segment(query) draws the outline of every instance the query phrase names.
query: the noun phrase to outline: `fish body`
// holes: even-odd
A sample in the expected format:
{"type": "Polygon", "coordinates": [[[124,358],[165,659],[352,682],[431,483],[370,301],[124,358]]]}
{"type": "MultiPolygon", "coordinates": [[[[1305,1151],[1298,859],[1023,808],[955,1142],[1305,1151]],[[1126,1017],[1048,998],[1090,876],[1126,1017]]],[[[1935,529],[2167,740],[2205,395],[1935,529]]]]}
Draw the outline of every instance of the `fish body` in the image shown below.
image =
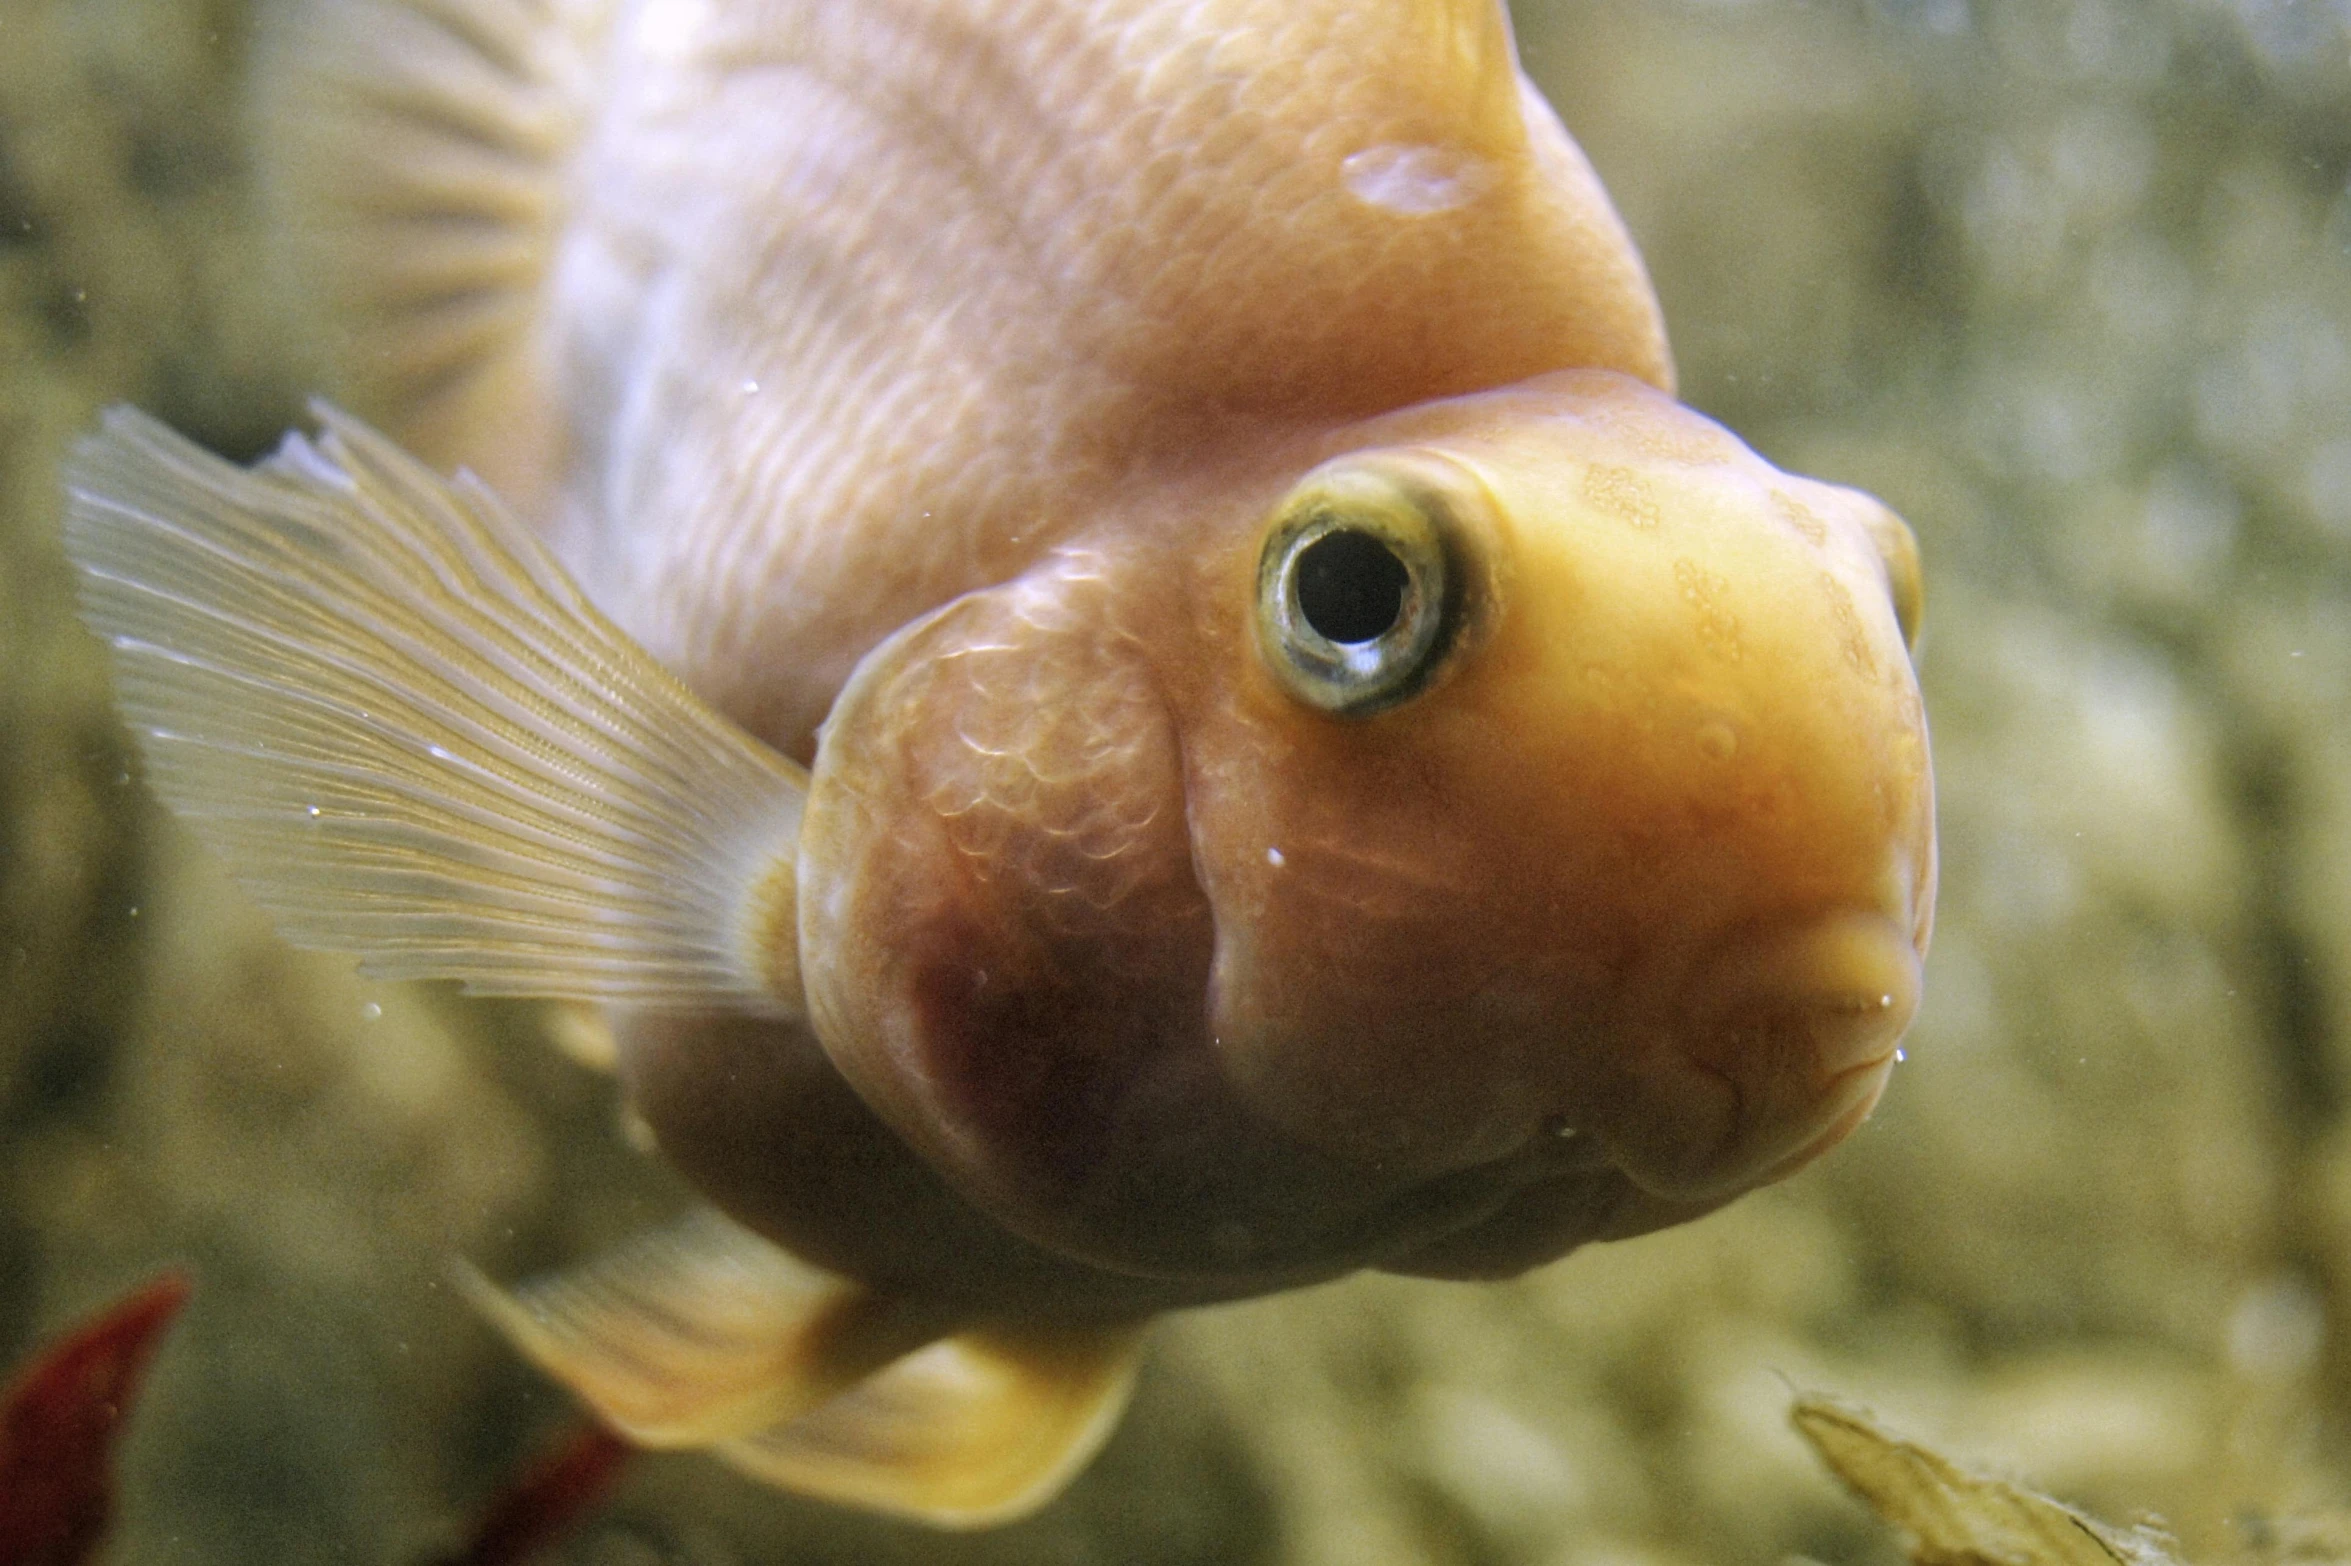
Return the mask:
{"type": "Polygon", "coordinates": [[[1154,489],[1260,461],[1268,440],[1567,367],[1610,367],[1667,387],[1671,365],[1646,275],[1588,165],[1518,69],[1499,6],[1451,1],[1048,5],[1009,0],[839,5],[810,0],[635,0],[610,6],[460,1],[329,6],[285,44],[269,131],[284,231],[308,239],[355,398],[428,460],[475,467],[560,541],[567,561],[629,632],[750,731],[800,759],[857,658],[920,612],[1019,572],[1076,529],[1154,489]],[[474,97],[386,158],[382,115],[354,116],[353,99],[409,111],[409,85],[474,97]],[[512,41],[468,55],[410,40],[441,9],[512,41]],[[428,256],[397,223],[440,229],[428,256]],[[527,196],[547,215],[514,221],[527,196]]]}
{"type": "Polygon", "coordinates": [[[326,0],[274,35],[272,199],[341,354],[336,383],[423,462],[344,416],[242,475],[123,415],[79,458],[69,536],[157,782],[301,942],[358,952],[374,971],[611,1002],[622,1082],[666,1153],[723,1213],[488,1309],[525,1349],[640,1439],[713,1447],[775,1482],[950,1523],[994,1520],[1048,1497],[1108,1427],[1151,1312],[1379,1269],[1484,1278],[1699,1214],[1818,1156],[1869,1113],[1915,1004],[1935,885],[1931,769],[1907,643],[1918,613],[1916,546],[1868,496],[1784,474],[1671,396],[1671,363],[1642,267],[1590,169],[1519,69],[1493,0],[964,0],[846,5],[778,0],[326,0]]]}

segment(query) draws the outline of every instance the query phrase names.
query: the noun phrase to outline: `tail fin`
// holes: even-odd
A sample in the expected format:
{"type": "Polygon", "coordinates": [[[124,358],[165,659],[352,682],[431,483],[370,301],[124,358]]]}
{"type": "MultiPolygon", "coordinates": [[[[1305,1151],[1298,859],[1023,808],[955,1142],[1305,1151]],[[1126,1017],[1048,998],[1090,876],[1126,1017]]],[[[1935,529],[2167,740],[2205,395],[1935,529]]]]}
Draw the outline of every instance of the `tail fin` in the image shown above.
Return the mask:
{"type": "Polygon", "coordinates": [[[290,311],[322,353],[324,375],[337,394],[438,468],[470,467],[526,512],[534,512],[559,453],[541,332],[543,285],[563,217],[565,173],[594,98],[609,0],[284,0],[263,25],[254,107],[261,194],[290,311]]]}

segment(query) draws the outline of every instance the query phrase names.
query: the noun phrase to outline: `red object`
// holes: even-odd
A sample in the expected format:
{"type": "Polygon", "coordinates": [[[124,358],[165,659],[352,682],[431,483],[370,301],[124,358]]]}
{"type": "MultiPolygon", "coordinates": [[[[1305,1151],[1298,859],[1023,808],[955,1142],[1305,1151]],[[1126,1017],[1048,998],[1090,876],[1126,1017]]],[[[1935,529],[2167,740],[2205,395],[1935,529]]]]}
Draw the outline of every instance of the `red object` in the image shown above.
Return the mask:
{"type": "Polygon", "coordinates": [[[164,1274],[80,1328],[56,1340],[20,1371],[0,1401],[0,1566],[83,1566],[103,1541],[113,1504],[112,1455],[116,1434],[161,1335],[189,1297],[188,1279],[176,1272],[164,1274]]]}
{"type": "Polygon", "coordinates": [[[604,1499],[617,1482],[635,1448],[620,1437],[595,1424],[583,1424],[558,1447],[514,1478],[486,1507],[472,1543],[461,1553],[448,1558],[444,1566],[516,1566],[550,1543],[604,1499]]]}

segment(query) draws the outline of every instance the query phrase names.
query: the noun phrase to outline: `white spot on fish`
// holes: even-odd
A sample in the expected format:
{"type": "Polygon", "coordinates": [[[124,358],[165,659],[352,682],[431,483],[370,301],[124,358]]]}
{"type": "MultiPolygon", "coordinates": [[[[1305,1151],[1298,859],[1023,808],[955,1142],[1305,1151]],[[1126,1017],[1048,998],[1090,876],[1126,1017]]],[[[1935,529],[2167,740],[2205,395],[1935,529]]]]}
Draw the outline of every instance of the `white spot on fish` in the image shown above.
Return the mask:
{"type": "Polygon", "coordinates": [[[1404,215],[1423,215],[1459,209],[1482,195],[1490,182],[1490,169],[1484,161],[1465,151],[1435,145],[1384,143],[1352,153],[1342,164],[1342,179],[1348,191],[1366,204],[1404,215]]]}
{"type": "Polygon", "coordinates": [[[1277,868],[1283,866],[1286,862],[1285,857],[1279,849],[1274,847],[1269,847],[1266,852],[1266,859],[1268,864],[1277,868]]]}

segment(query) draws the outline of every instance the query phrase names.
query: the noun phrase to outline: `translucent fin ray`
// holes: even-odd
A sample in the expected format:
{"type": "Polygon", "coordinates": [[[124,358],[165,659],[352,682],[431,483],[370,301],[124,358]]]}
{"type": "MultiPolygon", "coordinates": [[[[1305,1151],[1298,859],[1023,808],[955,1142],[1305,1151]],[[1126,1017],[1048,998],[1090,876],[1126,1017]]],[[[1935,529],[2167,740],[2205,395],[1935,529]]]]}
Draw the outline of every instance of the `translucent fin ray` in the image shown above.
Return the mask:
{"type": "Polygon", "coordinates": [[[331,345],[330,381],[338,391],[437,466],[468,465],[493,477],[513,499],[531,504],[557,457],[539,344],[543,284],[563,218],[562,179],[597,92],[609,0],[285,0],[266,15],[255,77],[260,183],[293,307],[316,321],[310,339],[331,345]]]}
{"type": "Polygon", "coordinates": [[[114,409],[68,467],[67,546],[80,570],[85,619],[113,645],[119,701],[146,754],[151,782],[298,944],[354,953],[376,977],[458,979],[473,991],[792,1014],[800,998],[790,910],[804,774],[714,713],[593,609],[542,547],[479,483],[445,482],[356,421],[322,406],[323,439],[294,437],[252,472],[215,459],[134,410],[114,409]]]}
{"type": "Polygon", "coordinates": [[[615,1428],[647,1446],[696,1447],[742,1438],[800,1416],[936,1337],[945,1323],[813,1268],[712,1211],[699,1210],[669,1229],[648,1235],[595,1262],[506,1293],[469,1271],[462,1279],[476,1303],[527,1358],[571,1390],[615,1428]]]}
{"type": "Polygon", "coordinates": [[[746,1473],[791,1491],[952,1528],[990,1527],[1025,1515],[1052,1501],[1099,1450],[1129,1401],[1138,1365],[1143,1327],[1121,1324],[1107,1326],[1033,1325],[978,1328],[925,1347],[794,1421],[718,1448],[718,1456],[746,1473]]]}

